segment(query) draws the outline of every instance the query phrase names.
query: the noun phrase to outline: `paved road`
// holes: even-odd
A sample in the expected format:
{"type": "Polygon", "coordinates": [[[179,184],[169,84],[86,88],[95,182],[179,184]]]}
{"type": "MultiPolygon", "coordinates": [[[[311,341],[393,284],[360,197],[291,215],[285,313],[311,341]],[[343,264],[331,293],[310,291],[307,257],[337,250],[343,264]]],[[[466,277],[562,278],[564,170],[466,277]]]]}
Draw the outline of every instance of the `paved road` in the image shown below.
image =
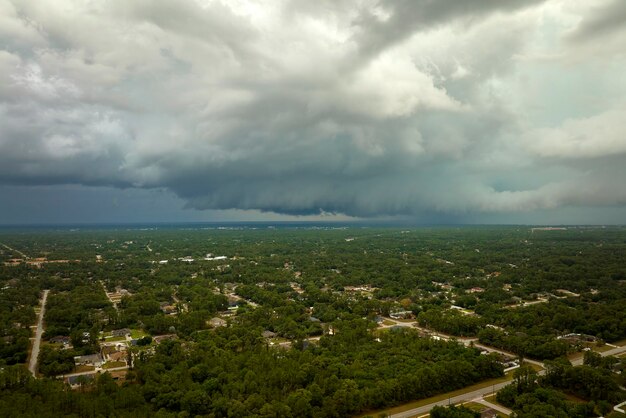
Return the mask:
{"type": "Polygon", "coordinates": [[[24,259],[29,259],[29,257],[27,255],[20,251],[5,244],[4,243],[0,243],[0,245],[4,246],[4,247],[13,252],[16,253],[20,254],[24,259]]]}
{"type": "MultiPolygon", "coordinates": [[[[287,348],[291,347],[292,343],[292,341],[285,341],[287,342],[282,342],[275,345],[274,346],[274,347],[278,347],[287,348]]],[[[322,336],[318,336],[314,337],[307,338],[303,341],[308,341],[310,342],[315,341],[319,341],[321,337],[322,336]]]]}
{"type": "MultiPolygon", "coordinates": [[[[488,351],[490,352],[494,352],[506,355],[512,357],[516,358],[517,356],[516,354],[508,352],[495,348],[488,346],[475,342],[474,341],[474,346],[488,351]]],[[[544,364],[543,363],[539,361],[526,358],[524,358],[524,361],[528,363],[536,365],[541,367],[544,368],[544,364]]]]}
{"type": "MultiPolygon", "coordinates": [[[[596,352],[599,354],[603,357],[614,355],[617,355],[623,352],[626,352],[626,344],[625,346],[617,347],[613,349],[602,352],[596,352]]],[[[577,366],[582,365],[584,360],[584,356],[571,361],[571,362],[573,366],[577,366]]]]}
{"type": "MultiPolygon", "coordinates": [[[[471,343],[478,348],[484,349],[490,352],[497,352],[512,357],[517,357],[516,354],[478,343],[477,338],[470,338],[456,337],[432,331],[425,328],[419,327],[416,321],[405,322],[401,321],[397,321],[390,318],[383,318],[392,323],[388,325],[380,325],[379,329],[389,328],[394,326],[398,326],[417,329],[423,331],[427,331],[433,333],[433,335],[441,337],[445,339],[451,339],[455,338],[461,343],[467,346],[471,343]]],[[[602,352],[597,352],[603,357],[620,354],[626,351],[626,345],[624,346],[618,347],[602,352]]],[[[544,364],[540,361],[524,358],[525,362],[539,366],[543,368],[544,364]]],[[[578,366],[583,364],[583,357],[571,361],[572,365],[578,366]]]]}
{"type": "Polygon", "coordinates": [[[29,363],[29,370],[35,377],[37,370],[37,365],[39,352],[41,339],[43,332],[43,322],[45,311],[45,307],[49,290],[44,290],[42,299],[41,304],[41,309],[39,315],[35,337],[32,348],[31,355],[29,363]]]}
{"type": "Polygon", "coordinates": [[[549,301],[548,299],[544,299],[542,298],[535,301],[525,302],[521,303],[523,304],[515,305],[509,305],[504,307],[508,309],[513,309],[523,307],[525,307],[537,304],[544,303],[548,303],[549,301]]]}
{"type": "MultiPolygon", "coordinates": [[[[501,383],[449,398],[441,401],[435,402],[397,414],[390,415],[390,418],[407,418],[421,415],[427,413],[436,406],[445,406],[451,404],[457,404],[472,400],[486,405],[502,412],[501,408],[482,399],[483,396],[492,392],[497,391],[511,383],[511,381],[501,383]]],[[[626,351],[626,346],[618,347],[599,353],[603,357],[620,354],[626,351]]],[[[509,355],[515,356],[514,354],[505,352],[491,347],[485,346],[474,341],[474,346],[485,349],[491,352],[497,352],[509,355]]],[[[543,367],[543,363],[535,360],[524,359],[525,362],[538,365],[543,367]]],[[[577,366],[583,364],[583,357],[572,361],[572,365],[577,366]]],[[[459,341],[467,345],[473,340],[470,339],[459,339],[459,341]]],[[[542,370],[537,373],[541,375],[545,374],[545,370],[542,370]]],[[[397,325],[406,326],[407,323],[397,323],[397,325]]]]}
{"type": "Polygon", "coordinates": [[[443,406],[452,405],[476,399],[481,399],[484,395],[491,394],[494,390],[497,391],[511,383],[510,381],[507,381],[483,388],[470,392],[452,397],[441,401],[435,402],[397,414],[389,415],[389,418],[407,418],[422,414],[428,413],[433,408],[436,406],[443,406]]]}
{"type": "Polygon", "coordinates": [[[100,281],[100,283],[104,291],[106,296],[109,300],[113,306],[116,311],[120,310],[119,309],[116,302],[114,302],[106,288],[106,287],[103,281],[100,281]]]}
{"type": "MultiPolygon", "coordinates": [[[[480,389],[455,396],[445,400],[431,403],[418,408],[415,408],[401,413],[390,415],[389,418],[407,418],[426,413],[436,406],[442,406],[453,405],[469,401],[474,401],[479,402],[480,399],[483,403],[489,401],[484,401],[483,396],[496,392],[513,382],[513,379],[505,382],[500,383],[480,389]]],[[[545,375],[545,370],[540,370],[537,375],[545,375]]]]}
{"type": "Polygon", "coordinates": [[[512,415],[512,410],[507,408],[500,405],[497,405],[482,398],[473,401],[481,404],[500,412],[508,416],[512,415]]]}
{"type": "MultiPolygon", "coordinates": [[[[379,325],[379,329],[389,328],[394,326],[398,326],[416,329],[425,332],[429,332],[433,335],[448,340],[456,339],[458,342],[468,346],[472,343],[476,347],[492,352],[500,353],[510,357],[517,358],[516,354],[478,343],[478,339],[474,337],[458,337],[434,331],[423,327],[419,327],[417,321],[409,321],[405,322],[401,321],[397,321],[386,317],[384,319],[393,323],[388,325],[379,325]]],[[[539,366],[543,368],[544,366],[542,362],[525,358],[525,362],[539,366]]]]}
{"type": "MultiPolygon", "coordinates": [[[[441,401],[435,402],[397,414],[390,415],[390,418],[405,418],[417,416],[428,413],[434,406],[445,406],[451,404],[458,404],[464,402],[473,400],[484,404],[502,412],[502,407],[490,403],[481,399],[485,395],[497,391],[511,383],[511,381],[507,381],[470,392],[455,396],[441,401]]],[[[478,343],[476,338],[462,338],[450,336],[440,333],[433,334],[447,339],[455,338],[458,342],[468,346],[472,343],[475,347],[484,349],[490,352],[495,352],[507,355],[513,357],[518,357],[514,354],[478,343]]],[[[407,322],[395,321],[389,318],[384,319],[393,322],[393,324],[380,326],[379,328],[388,328],[392,326],[398,326],[409,327],[426,331],[430,331],[419,327],[416,321],[407,322]]],[[[537,365],[543,367],[543,363],[535,360],[524,359],[525,362],[537,365]]],[[[544,374],[543,370],[538,374],[544,374]]]]}
{"type": "Polygon", "coordinates": [[[177,297],[176,293],[172,293],[172,298],[176,304],[180,307],[183,312],[188,312],[188,304],[186,303],[181,303],[180,299],[177,297]]]}
{"type": "Polygon", "coordinates": [[[57,378],[63,377],[61,378],[63,378],[75,376],[87,375],[115,371],[126,370],[129,368],[126,366],[122,366],[124,367],[120,367],[105,369],[101,369],[89,371],[79,372],[61,375],[57,376],[57,378]]]}

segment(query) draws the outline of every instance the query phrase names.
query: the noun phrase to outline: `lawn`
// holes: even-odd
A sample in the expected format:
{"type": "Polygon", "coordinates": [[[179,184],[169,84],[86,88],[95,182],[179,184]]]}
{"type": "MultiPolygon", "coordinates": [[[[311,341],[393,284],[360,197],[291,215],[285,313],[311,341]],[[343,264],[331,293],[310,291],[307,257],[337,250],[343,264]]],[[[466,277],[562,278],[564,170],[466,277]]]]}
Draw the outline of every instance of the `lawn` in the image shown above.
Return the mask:
{"type": "Polygon", "coordinates": [[[141,330],[135,329],[131,329],[131,337],[134,339],[138,339],[147,336],[148,334],[141,330]]]}
{"type": "MultiPolygon", "coordinates": [[[[496,398],[496,394],[490,394],[492,395],[487,395],[483,397],[483,399],[489,402],[502,407],[504,408],[508,408],[506,407],[498,402],[497,402],[496,398]]],[[[503,416],[507,416],[505,414],[499,413],[500,414],[503,416]]]]}
{"type": "Polygon", "coordinates": [[[463,406],[474,411],[480,412],[488,407],[476,402],[465,402],[467,403],[458,404],[454,406],[463,406]]]}
{"type": "MultiPolygon", "coordinates": [[[[475,402],[469,402],[461,404],[455,406],[461,406],[461,405],[467,408],[480,413],[481,412],[489,408],[488,406],[475,402]]],[[[508,415],[498,412],[498,417],[507,417],[508,415]]]]}
{"type": "MultiPolygon", "coordinates": [[[[598,352],[603,352],[611,350],[615,348],[615,347],[608,345],[607,344],[599,346],[595,344],[594,343],[592,347],[591,345],[592,350],[598,352]]],[[[614,344],[612,345],[616,345],[618,344],[614,344]]]]}
{"type": "MultiPolygon", "coordinates": [[[[585,343],[584,345],[589,348],[596,352],[602,353],[611,350],[615,348],[614,346],[621,347],[626,345],[626,340],[621,340],[610,345],[606,344],[599,346],[595,343],[585,343]]],[[[584,357],[584,352],[576,352],[570,354],[567,356],[570,361],[584,357]]]]}
{"type": "Polygon", "coordinates": [[[125,341],[126,339],[126,338],[122,336],[120,337],[111,337],[105,336],[106,343],[107,342],[112,342],[125,341]]]}
{"type": "Polygon", "coordinates": [[[504,407],[504,406],[498,403],[496,399],[496,394],[489,394],[491,395],[486,395],[482,398],[487,401],[504,407]]]}
{"type": "Polygon", "coordinates": [[[623,340],[622,340],[612,343],[614,345],[622,347],[620,346],[626,346],[626,339],[625,339],[623,340]]]}
{"type": "Polygon", "coordinates": [[[126,366],[126,363],[123,361],[111,361],[104,364],[103,367],[105,369],[115,368],[122,367],[126,366]]]}
{"type": "Polygon", "coordinates": [[[562,391],[561,392],[565,397],[568,401],[576,403],[586,403],[587,401],[570,393],[569,393],[562,391]]]}

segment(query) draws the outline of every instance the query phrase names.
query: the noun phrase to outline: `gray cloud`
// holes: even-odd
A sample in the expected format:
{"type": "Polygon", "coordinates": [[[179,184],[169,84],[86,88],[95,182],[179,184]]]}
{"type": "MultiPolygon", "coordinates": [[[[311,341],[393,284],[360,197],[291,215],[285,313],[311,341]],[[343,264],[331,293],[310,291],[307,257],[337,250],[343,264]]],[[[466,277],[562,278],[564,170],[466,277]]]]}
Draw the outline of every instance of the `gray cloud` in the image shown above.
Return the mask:
{"type": "MultiPolygon", "coordinates": [[[[0,77],[8,82],[0,83],[0,183],[16,185],[49,185],[70,184],[172,191],[191,208],[257,210],[296,215],[329,212],[368,217],[441,213],[448,219],[484,213],[506,213],[574,206],[625,205],[626,186],[614,179],[626,176],[625,112],[623,76],[609,74],[616,95],[593,103],[581,99],[571,114],[547,108],[539,119],[532,105],[554,99],[554,93],[540,87],[542,79],[570,71],[571,62],[534,58],[541,55],[579,52],[567,39],[600,19],[598,10],[576,28],[570,10],[557,1],[395,2],[367,0],[358,3],[333,1],[272,3],[206,1],[81,3],[67,0],[46,4],[34,1],[0,1],[0,77]]],[[[585,88],[606,75],[592,68],[584,73],[585,88]]],[[[624,60],[620,54],[607,52],[607,62],[619,68],[624,60]]],[[[576,13],[592,12],[582,6],[576,13]]]]}
{"type": "Polygon", "coordinates": [[[583,17],[582,21],[578,27],[571,33],[570,38],[572,42],[591,41],[597,38],[613,34],[614,32],[626,29],[626,3],[620,0],[609,0],[611,1],[600,2],[592,9],[588,15],[583,17]]]}
{"type": "Polygon", "coordinates": [[[366,11],[358,21],[361,25],[357,38],[360,48],[367,54],[375,55],[392,45],[402,41],[418,32],[425,31],[451,22],[460,19],[464,20],[466,24],[471,25],[475,19],[482,19],[486,15],[496,12],[508,12],[540,3],[546,0],[527,0],[523,1],[507,0],[485,0],[460,2],[452,0],[435,1],[425,0],[387,0],[378,2],[375,7],[366,11]]]}

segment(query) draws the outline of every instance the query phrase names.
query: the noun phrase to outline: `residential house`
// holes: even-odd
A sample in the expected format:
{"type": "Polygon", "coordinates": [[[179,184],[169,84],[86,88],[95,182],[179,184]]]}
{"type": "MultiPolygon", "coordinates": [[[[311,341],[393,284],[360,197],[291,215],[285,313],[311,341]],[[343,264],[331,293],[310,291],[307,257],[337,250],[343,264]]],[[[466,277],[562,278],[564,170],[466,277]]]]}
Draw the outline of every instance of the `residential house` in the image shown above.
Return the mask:
{"type": "Polygon", "coordinates": [[[227,321],[221,318],[215,317],[210,320],[209,321],[209,325],[210,325],[215,328],[219,327],[223,327],[227,325],[227,321]]]}
{"type": "Polygon", "coordinates": [[[397,310],[390,313],[390,317],[394,319],[409,319],[413,317],[414,316],[412,311],[401,310],[397,310]]]}
{"type": "Polygon", "coordinates": [[[130,336],[131,334],[131,330],[127,328],[121,328],[123,329],[119,329],[111,331],[112,336],[115,337],[126,337],[127,335],[130,336]]]}
{"type": "Polygon", "coordinates": [[[167,335],[162,335],[153,337],[153,340],[155,344],[159,344],[164,341],[169,340],[173,340],[177,339],[177,338],[176,334],[165,334],[167,335]]]}
{"type": "Polygon", "coordinates": [[[78,387],[82,384],[84,384],[90,382],[94,380],[94,375],[92,374],[85,374],[81,375],[69,376],[66,379],[67,383],[74,389],[78,387]]]}
{"type": "Polygon", "coordinates": [[[498,412],[495,410],[491,408],[487,408],[481,411],[481,418],[497,418],[498,416],[498,412]]]}
{"type": "Polygon", "coordinates": [[[50,339],[49,342],[55,344],[62,344],[65,346],[70,344],[71,340],[69,336],[55,336],[50,339]]]}
{"type": "Polygon", "coordinates": [[[266,330],[262,332],[262,336],[265,338],[272,338],[276,337],[276,333],[273,332],[268,330],[266,330]]]}
{"type": "Polygon", "coordinates": [[[126,351],[115,351],[108,356],[108,360],[116,362],[121,361],[126,361],[128,354],[126,351]]]}
{"type": "Polygon", "coordinates": [[[79,356],[75,356],[74,361],[76,366],[84,365],[98,367],[102,366],[104,361],[101,354],[96,354],[87,355],[79,356]]]}

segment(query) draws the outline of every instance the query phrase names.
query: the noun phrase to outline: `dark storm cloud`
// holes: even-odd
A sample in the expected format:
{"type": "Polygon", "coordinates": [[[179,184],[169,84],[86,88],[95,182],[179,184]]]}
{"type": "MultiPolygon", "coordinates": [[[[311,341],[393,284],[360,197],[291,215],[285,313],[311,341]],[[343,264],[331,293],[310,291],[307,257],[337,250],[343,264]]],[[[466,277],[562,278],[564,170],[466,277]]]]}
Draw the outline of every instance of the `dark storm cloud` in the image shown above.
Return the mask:
{"type": "MultiPolygon", "coordinates": [[[[296,215],[332,212],[356,216],[440,214],[446,219],[466,219],[477,214],[541,210],[567,206],[620,205],[626,203],[626,187],[614,179],[626,177],[625,104],[622,98],[626,83],[619,73],[601,74],[612,81],[614,96],[563,104],[575,108],[575,114],[559,117],[563,113],[543,106],[555,94],[541,87],[548,75],[565,71],[572,60],[552,58],[567,54],[583,61],[591,49],[581,50],[567,42],[575,31],[588,33],[617,3],[607,3],[605,8],[569,8],[557,1],[447,1],[271,2],[235,1],[41,2],[0,0],[0,89],[0,183],[18,185],[70,184],[172,191],[191,208],[257,210],[296,215]],[[536,114],[551,116],[550,123],[534,120],[536,114]],[[545,34],[562,33],[557,42],[545,34]]],[[[603,48],[606,61],[617,67],[622,62],[616,46],[603,48]]],[[[580,90],[591,89],[598,75],[593,68],[579,76],[586,81],[580,90]]]]}
{"type": "Polygon", "coordinates": [[[374,55],[394,44],[402,41],[417,32],[424,31],[437,26],[448,24],[452,21],[463,18],[469,26],[473,19],[481,19],[486,15],[491,13],[512,11],[544,2],[546,0],[478,0],[466,1],[444,0],[439,1],[425,0],[384,0],[377,3],[377,7],[371,12],[364,14],[358,22],[361,26],[357,38],[361,49],[369,55],[374,55]]]}
{"type": "Polygon", "coordinates": [[[626,29],[626,2],[619,0],[612,0],[608,2],[599,2],[599,4],[595,4],[593,8],[588,15],[584,16],[580,24],[570,36],[572,42],[590,41],[600,37],[612,34],[626,29]]]}

